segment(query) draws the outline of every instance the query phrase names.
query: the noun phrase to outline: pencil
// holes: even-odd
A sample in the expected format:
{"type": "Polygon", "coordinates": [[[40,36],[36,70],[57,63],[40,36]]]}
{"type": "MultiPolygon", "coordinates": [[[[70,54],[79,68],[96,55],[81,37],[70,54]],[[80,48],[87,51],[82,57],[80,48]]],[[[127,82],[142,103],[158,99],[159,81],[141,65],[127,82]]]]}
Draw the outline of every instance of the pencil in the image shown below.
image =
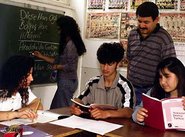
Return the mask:
{"type": "MultiPolygon", "coordinates": [[[[41,101],[40,97],[39,100],[35,109],[34,112],[37,113],[37,111],[41,102],[41,101]]],[[[32,119],[32,122],[34,122],[34,119],[32,119]]]]}
{"type": "Polygon", "coordinates": [[[36,113],[38,109],[41,102],[41,101],[40,97],[36,107],[34,111],[36,112],[34,113],[36,113]]]}

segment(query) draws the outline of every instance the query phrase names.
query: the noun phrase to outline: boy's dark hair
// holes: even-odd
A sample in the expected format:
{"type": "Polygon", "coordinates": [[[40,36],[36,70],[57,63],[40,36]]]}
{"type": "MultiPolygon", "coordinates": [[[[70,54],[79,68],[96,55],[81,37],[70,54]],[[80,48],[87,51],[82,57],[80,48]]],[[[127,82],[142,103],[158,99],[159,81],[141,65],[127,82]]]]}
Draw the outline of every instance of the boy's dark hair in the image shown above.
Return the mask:
{"type": "Polygon", "coordinates": [[[151,16],[153,20],[157,19],[155,18],[159,16],[159,12],[158,8],[156,4],[152,2],[145,2],[140,5],[138,7],[136,11],[136,16],[145,17],[150,17],[151,16]]]}
{"type": "Polygon", "coordinates": [[[118,63],[119,62],[123,59],[124,54],[124,50],[120,43],[103,43],[99,48],[97,51],[97,57],[98,61],[102,64],[108,64],[116,62],[118,63]]]}

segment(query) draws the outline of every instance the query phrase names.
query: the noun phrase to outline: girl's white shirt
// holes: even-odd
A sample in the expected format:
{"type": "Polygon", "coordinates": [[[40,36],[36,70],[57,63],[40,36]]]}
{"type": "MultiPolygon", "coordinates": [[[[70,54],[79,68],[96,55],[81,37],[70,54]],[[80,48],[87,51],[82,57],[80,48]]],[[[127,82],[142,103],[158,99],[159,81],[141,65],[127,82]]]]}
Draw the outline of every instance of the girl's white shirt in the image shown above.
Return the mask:
{"type": "MultiPolygon", "coordinates": [[[[20,94],[21,93],[15,93],[17,94],[9,98],[5,99],[0,99],[0,111],[13,111],[21,108],[21,99],[22,101],[20,94]]],[[[37,98],[32,92],[29,86],[28,90],[29,94],[28,103],[26,104],[30,104],[33,100],[37,98]]]]}

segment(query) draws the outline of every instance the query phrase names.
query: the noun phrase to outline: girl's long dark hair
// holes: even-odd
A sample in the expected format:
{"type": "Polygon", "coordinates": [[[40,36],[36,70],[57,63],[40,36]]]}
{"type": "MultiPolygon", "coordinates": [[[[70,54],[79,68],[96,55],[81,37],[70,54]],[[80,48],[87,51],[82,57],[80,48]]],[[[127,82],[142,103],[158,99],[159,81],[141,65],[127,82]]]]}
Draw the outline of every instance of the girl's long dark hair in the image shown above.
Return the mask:
{"type": "Polygon", "coordinates": [[[16,56],[11,56],[5,63],[1,69],[0,80],[0,89],[1,87],[0,93],[0,97],[1,99],[5,99],[11,97],[15,92],[19,92],[21,96],[22,100],[22,106],[25,106],[28,101],[28,96],[29,98],[28,92],[28,88],[24,88],[23,86],[26,81],[27,78],[30,73],[31,68],[35,67],[34,66],[34,61],[32,57],[25,56],[19,55],[14,55],[16,56]]]}
{"type": "Polygon", "coordinates": [[[152,90],[151,94],[154,98],[155,97],[159,99],[162,99],[168,97],[170,97],[169,93],[166,93],[160,85],[159,80],[160,76],[160,72],[162,72],[163,73],[165,68],[166,68],[171,72],[175,74],[178,80],[178,83],[176,88],[177,88],[178,93],[178,97],[184,96],[185,94],[185,68],[181,61],[178,59],[174,57],[170,57],[168,58],[167,58],[163,60],[159,63],[157,67],[155,80],[153,89],[152,90]]]}
{"type": "Polygon", "coordinates": [[[83,41],[80,34],[80,30],[78,25],[75,20],[71,17],[67,16],[60,16],[62,17],[58,18],[56,22],[58,26],[60,29],[60,35],[59,50],[59,54],[60,56],[63,52],[65,48],[67,41],[67,39],[69,36],[74,43],[77,49],[78,55],[80,56],[87,51],[86,50],[86,49],[83,41]]]}

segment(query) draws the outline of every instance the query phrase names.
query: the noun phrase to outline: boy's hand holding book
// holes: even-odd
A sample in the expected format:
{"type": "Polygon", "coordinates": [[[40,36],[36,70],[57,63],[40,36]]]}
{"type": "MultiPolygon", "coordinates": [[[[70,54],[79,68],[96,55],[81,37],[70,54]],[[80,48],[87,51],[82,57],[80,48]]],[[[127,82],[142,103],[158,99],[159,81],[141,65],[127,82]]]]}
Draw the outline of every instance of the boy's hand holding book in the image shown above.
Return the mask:
{"type": "Polygon", "coordinates": [[[87,107],[84,105],[83,105],[81,100],[77,99],[73,100],[75,99],[71,99],[72,103],[73,101],[73,106],[72,104],[70,111],[71,109],[71,113],[77,115],[81,115],[85,113],[91,113],[89,111],[89,107],[87,107]]]}
{"type": "Polygon", "coordinates": [[[72,99],[70,100],[74,103],[71,108],[71,113],[76,115],[80,115],[80,116],[88,118],[91,117],[95,117],[93,116],[97,117],[94,115],[98,113],[95,112],[99,112],[105,110],[116,110],[117,108],[113,106],[109,105],[104,104],[106,105],[96,104],[86,105],[82,104],[82,101],[78,99],[72,99]]]}

